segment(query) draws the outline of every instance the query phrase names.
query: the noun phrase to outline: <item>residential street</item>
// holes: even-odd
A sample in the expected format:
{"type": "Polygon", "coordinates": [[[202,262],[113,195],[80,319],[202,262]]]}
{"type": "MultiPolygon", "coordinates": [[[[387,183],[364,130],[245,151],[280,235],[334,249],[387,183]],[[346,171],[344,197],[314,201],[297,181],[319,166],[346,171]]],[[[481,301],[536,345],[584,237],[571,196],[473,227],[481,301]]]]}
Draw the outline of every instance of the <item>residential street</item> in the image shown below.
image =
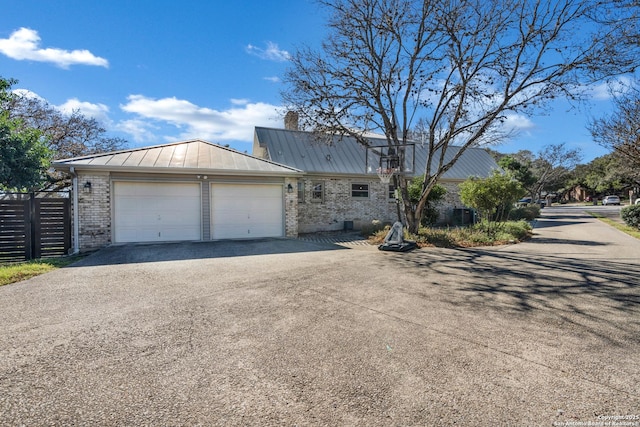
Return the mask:
{"type": "Polygon", "coordinates": [[[373,246],[282,239],[276,240],[113,246],[90,256],[75,265],[23,282],[0,287],[0,425],[275,425],[432,425],[582,425],[615,420],[640,424],[640,242],[584,213],[582,207],[549,207],[536,224],[534,239],[524,243],[494,248],[456,250],[429,248],[407,253],[380,252],[373,246]]]}

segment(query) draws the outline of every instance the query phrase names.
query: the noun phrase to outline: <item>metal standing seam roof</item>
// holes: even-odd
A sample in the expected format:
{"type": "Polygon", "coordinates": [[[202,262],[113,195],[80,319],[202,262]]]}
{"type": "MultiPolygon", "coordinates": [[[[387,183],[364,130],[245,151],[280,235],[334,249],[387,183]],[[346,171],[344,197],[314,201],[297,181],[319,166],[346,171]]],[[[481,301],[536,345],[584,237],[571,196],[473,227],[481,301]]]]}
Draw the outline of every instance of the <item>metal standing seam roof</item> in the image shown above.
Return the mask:
{"type": "MultiPolygon", "coordinates": [[[[331,145],[325,142],[318,140],[314,134],[309,132],[270,128],[255,127],[256,139],[262,148],[266,148],[270,159],[278,163],[285,164],[308,173],[351,175],[366,175],[366,148],[352,137],[334,137],[331,145]]],[[[493,171],[500,169],[494,159],[486,150],[479,148],[468,148],[448,171],[443,174],[442,179],[455,180],[464,180],[471,176],[488,177],[493,171]]],[[[419,174],[424,171],[428,152],[428,147],[416,144],[415,172],[419,174]]],[[[460,147],[449,147],[445,154],[445,162],[449,161],[459,151],[460,147]]],[[[370,138],[372,145],[385,145],[387,140],[383,138],[370,138]]],[[[431,163],[436,166],[435,159],[431,163]]]]}
{"type": "Polygon", "coordinates": [[[208,173],[279,174],[301,174],[300,170],[276,162],[258,158],[232,149],[200,140],[192,140],[161,145],[97,154],[74,158],[59,160],[52,163],[54,167],[60,169],[76,168],[125,171],[170,172],[178,173],[195,171],[208,173]]]}

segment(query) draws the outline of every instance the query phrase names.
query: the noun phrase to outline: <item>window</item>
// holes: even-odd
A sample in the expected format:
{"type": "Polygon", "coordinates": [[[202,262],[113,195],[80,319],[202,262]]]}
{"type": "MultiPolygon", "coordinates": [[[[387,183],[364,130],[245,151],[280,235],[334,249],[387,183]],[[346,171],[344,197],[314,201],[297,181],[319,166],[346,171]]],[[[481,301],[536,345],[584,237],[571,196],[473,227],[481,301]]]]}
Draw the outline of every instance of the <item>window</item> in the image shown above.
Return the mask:
{"type": "Polygon", "coordinates": [[[297,185],[297,195],[298,201],[299,203],[303,203],[305,198],[304,195],[305,185],[304,181],[300,180],[298,180],[297,185]]]}
{"type": "Polygon", "coordinates": [[[324,183],[322,182],[313,182],[312,184],[311,201],[313,202],[322,203],[324,200],[324,183]]]}
{"type": "Polygon", "coordinates": [[[395,200],[396,196],[395,185],[393,184],[389,184],[388,189],[388,198],[391,200],[395,200]]]}
{"type": "Polygon", "coordinates": [[[369,185],[367,184],[351,184],[351,196],[354,198],[368,198],[369,196],[369,185]]]}

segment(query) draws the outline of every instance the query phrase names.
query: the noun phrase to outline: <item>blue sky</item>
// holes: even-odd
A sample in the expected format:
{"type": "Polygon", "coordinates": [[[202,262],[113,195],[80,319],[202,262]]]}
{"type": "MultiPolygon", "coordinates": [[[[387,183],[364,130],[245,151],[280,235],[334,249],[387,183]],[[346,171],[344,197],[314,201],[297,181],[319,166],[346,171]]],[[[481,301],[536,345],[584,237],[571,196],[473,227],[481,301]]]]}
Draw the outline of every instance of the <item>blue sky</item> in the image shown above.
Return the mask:
{"type": "MultiPolygon", "coordinates": [[[[131,148],[193,138],[198,138],[230,146],[241,151],[251,151],[254,126],[282,127],[279,114],[281,78],[287,67],[287,55],[303,44],[317,45],[325,33],[323,11],[311,0],[283,0],[275,2],[259,0],[209,1],[108,0],[104,1],[80,0],[37,1],[23,0],[4,3],[0,20],[0,76],[20,80],[14,89],[26,89],[64,110],[80,109],[85,115],[94,116],[103,123],[111,135],[126,138],[131,148]]],[[[516,119],[513,123],[520,131],[520,136],[493,148],[506,153],[526,149],[536,152],[545,144],[566,143],[568,147],[581,149],[584,163],[607,152],[592,142],[586,126],[590,118],[599,117],[612,107],[603,87],[594,88],[592,102],[578,110],[568,111],[568,104],[560,101],[544,116],[516,119]]]]}

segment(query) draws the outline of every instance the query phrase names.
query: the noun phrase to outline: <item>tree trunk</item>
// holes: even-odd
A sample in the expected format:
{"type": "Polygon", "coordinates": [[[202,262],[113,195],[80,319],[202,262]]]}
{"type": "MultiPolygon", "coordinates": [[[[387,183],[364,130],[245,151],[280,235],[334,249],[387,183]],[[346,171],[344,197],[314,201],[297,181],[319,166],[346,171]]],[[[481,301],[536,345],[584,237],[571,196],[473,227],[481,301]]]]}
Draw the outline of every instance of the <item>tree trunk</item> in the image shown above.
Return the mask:
{"type": "Polygon", "coordinates": [[[419,230],[423,213],[426,203],[427,196],[423,195],[416,206],[412,208],[413,212],[414,222],[409,229],[410,233],[417,234],[419,230]]]}
{"type": "Polygon", "coordinates": [[[405,190],[403,193],[403,198],[408,231],[413,234],[417,234],[419,230],[421,223],[422,214],[426,203],[426,196],[422,198],[416,206],[412,205],[408,197],[408,192],[405,190]]]}
{"type": "Polygon", "coordinates": [[[401,195],[401,199],[405,216],[406,222],[406,226],[409,232],[413,234],[417,234],[420,223],[420,217],[416,215],[416,211],[410,200],[407,184],[405,180],[399,179],[400,183],[399,187],[401,195]]]}

